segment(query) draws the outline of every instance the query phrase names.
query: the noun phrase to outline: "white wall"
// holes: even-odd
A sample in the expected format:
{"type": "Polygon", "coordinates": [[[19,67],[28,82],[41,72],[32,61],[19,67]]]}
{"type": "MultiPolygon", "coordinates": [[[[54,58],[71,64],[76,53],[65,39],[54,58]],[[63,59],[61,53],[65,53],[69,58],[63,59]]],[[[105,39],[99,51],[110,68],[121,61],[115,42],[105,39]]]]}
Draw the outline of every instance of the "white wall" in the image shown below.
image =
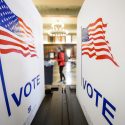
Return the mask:
{"type": "MultiPolygon", "coordinates": [[[[125,103],[124,99],[125,83],[125,77],[124,79],[125,71],[125,61],[124,57],[125,49],[124,50],[125,42],[124,43],[125,39],[124,37],[125,31],[124,32],[125,26],[125,13],[124,15],[125,9],[125,1],[123,0],[116,1],[112,0],[85,0],[85,1],[78,16],[77,25],[78,23],[77,33],[78,37],[77,56],[77,84],[77,96],[83,110],[90,125],[121,125],[125,124],[124,115],[125,117],[125,107],[124,109],[125,103]],[[111,47],[111,51],[110,52],[119,66],[116,66],[113,62],[108,59],[98,60],[94,59],[97,57],[90,58],[86,55],[81,56],[81,30],[82,28],[86,28],[89,24],[94,23],[98,18],[102,18],[104,23],[108,25],[105,29],[106,33],[105,34],[105,39],[109,41],[109,46],[111,47]]],[[[103,52],[103,54],[105,53],[107,52],[103,52]]],[[[97,42],[96,39],[95,42],[97,42]]]]}
{"type": "MultiPolygon", "coordinates": [[[[31,0],[5,0],[5,2],[12,12],[23,20],[27,26],[31,28],[33,37],[24,37],[18,36],[11,32],[8,33],[12,34],[15,38],[16,37],[25,42],[25,45],[20,42],[15,40],[15,41],[11,39],[11,38],[1,34],[3,32],[0,32],[0,63],[1,61],[0,68],[0,93],[1,97],[0,102],[0,124],[3,125],[30,125],[43,99],[44,95],[44,71],[43,52],[42,23],[42,19],[31,0]],[[24,51],[21,47],[7,44],[7,45],[1,44],[2,40],[14,41],[12,42],[15,43],[20,43],[18,44],[23,45],[28,48],[29,43],[34,44],[36,53],[37,53],[37,56],[33,57],[31,57],[31,55],[26,56],[26,57],[22,55],[19,51],[14,52],[4,53],[1,51],[2,49],[7,50],[11,48],[18,49],[16,50],[21,50],[25,53],[27,53],[30,51],[30,55],[32,52],[29,49],[24,51]]],[[[3,17],[0,17],[0,30],[5,30],[1,26],[2,21],[3,17]]],[[[2,4],[0,4],[1,8],[2,4]]],[[[8,32],[7,29],[6,32],[8,32]]]]}

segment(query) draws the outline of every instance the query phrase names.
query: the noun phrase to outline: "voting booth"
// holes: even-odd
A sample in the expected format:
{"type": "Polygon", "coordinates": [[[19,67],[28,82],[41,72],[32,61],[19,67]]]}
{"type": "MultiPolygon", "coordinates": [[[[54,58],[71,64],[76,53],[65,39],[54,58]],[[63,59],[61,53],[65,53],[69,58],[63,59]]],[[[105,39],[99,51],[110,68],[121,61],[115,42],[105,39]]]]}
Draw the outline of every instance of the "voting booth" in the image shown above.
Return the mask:
{"type": "Polygon", "coordinates": [[[112,0],[85,0],[85,1],[79,13],[77,20],[77,34],[78,38],[77,51],[77,89],[76,91],[78,99],[85,115],[89,125],[121,125],[125,124],[124,115],[125,117],[125,112],[124,108],[125,104],[124,98],[125,84],[125,77],[124,79],[125,71],[125,61],[124,56],[125,50],[124,48],[125,44],[125,40],[124,36],[125,32],[125,15],[124,13],[125,9],[124,4],[125,6],[125,1],[123,0],[116,1],[112,0]]]}
{"type": "Polygon", "coordinates": [[[43,51],[42,28],[42,19],[31,0],[0,0],[0,93],[1,97],[0,102],[0,125],[30,125],[43,99],[45,94],[44,89],[44,72],[43,51]]]}

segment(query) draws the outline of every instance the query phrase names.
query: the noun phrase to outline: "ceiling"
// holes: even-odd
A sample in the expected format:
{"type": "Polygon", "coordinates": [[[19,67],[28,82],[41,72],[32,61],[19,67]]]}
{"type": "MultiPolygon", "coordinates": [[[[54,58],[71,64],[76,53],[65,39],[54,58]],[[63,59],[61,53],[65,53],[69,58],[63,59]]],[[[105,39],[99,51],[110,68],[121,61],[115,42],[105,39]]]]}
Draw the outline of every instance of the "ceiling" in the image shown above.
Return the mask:
{"type": "Polygon", "coordinates": [[[43,24],[44,34],[48,33],[48,30],[51,29],[51,25],[56,22],[60,22],[64,23],[64,27],[67,31],[68,29],[69,34],[76,34],[76,18],[78,14],[82,4],[83,4],[84,0],[33,0],[33,1],[41,15],[42,15],[44,23],[43,21],[43,24]]]}

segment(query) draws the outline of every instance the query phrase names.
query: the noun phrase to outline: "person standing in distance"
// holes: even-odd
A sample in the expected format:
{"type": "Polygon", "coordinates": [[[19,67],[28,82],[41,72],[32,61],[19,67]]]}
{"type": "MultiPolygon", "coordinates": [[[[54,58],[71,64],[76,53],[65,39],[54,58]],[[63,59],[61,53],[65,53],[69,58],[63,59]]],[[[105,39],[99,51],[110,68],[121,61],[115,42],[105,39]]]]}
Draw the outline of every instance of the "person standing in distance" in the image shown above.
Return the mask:
{"type": "Polygon", "coordinates": [[[60,82],[64,82],[65,80],[65,76],[63,72],[63,69],[65,65],[65,55],[64,51],[62,47],[58,47],[57,50],[58,54],[57,52],[57,60],[59,67],[60,78],[60,82]]]}

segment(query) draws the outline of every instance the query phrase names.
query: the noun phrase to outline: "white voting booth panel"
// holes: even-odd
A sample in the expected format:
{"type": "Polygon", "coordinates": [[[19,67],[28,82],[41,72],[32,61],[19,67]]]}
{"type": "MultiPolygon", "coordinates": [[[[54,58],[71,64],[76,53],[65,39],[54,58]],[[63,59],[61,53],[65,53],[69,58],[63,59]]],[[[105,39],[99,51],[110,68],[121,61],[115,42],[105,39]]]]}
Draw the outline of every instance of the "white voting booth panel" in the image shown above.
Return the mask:
{"type": "Polygon", "coordinates": [[[0,103],[0,125],[30,125],[43,99],[44,95],[44,74],[43,68],[44,70],[43,55],[42,32],[42,19],[31,0],[0,0],[0,98],[1,96],[0,103]]]}
{"type": "Polygon", "coordinates": [[[112,0],[85,0],[85,1],[79,13],[77,21],[77,33],[78,37],[77,56],[77,96],[81,106],[89,124],[90,125],[125,125],[125,103],[124,99],[125,87],[125,61],[124,57],[125,49],[125,30],[124,32],[125,26],[125,9],[124,4],[125,6],[125,1],[123,0],[116,1],[112,0]]]}

